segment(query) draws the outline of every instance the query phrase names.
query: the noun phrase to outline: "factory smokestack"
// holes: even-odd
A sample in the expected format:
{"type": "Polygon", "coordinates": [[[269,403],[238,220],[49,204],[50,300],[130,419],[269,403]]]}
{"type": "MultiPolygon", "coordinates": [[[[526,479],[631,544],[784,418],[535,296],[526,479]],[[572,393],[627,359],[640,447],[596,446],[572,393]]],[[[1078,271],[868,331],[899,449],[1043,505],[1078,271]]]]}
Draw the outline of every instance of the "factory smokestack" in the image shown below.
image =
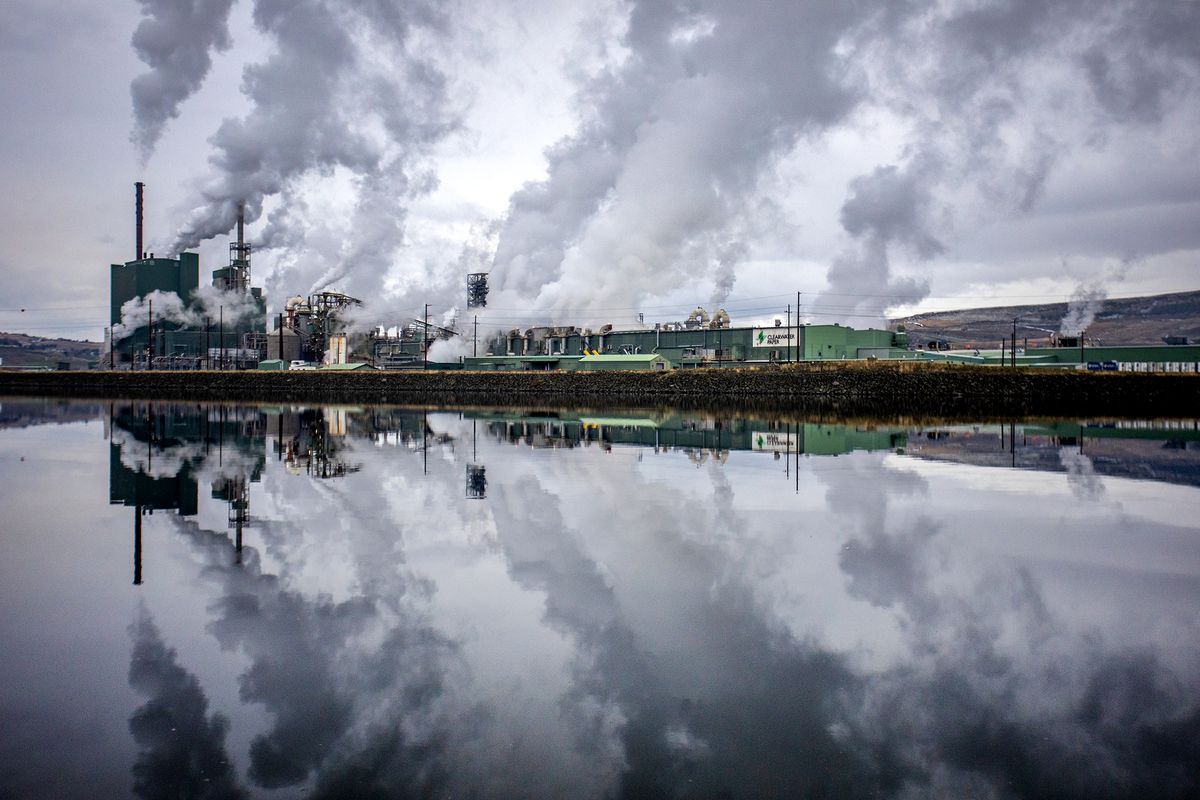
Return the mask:
{"type": "Polygon", "coordinates": [[[244,214],[245,202],[238,202],[237,227],[237,243],[241,252],[244,248],[244,214]]]}
{"type": "Polygon", "coordinates": [[[135,205],[136,227],[136,247],[135,260],[141,260],[144,255],[143,244],[144,246],[143,229],[143,202],[144,182],[135,182],[135,205]]]}

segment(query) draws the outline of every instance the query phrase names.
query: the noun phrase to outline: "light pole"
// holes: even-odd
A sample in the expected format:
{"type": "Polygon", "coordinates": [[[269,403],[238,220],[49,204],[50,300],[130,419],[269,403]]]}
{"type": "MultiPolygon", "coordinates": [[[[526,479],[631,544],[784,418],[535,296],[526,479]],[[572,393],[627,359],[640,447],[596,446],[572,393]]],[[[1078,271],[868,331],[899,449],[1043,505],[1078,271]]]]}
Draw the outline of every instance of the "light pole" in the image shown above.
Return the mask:
{"type": "Polygon", "coordinates": [[[1014,318],[1013,321],[1011,347],[1011,364],[1014,369],[1016,366],[1016,334],[1018,318],[1014,318]]]}

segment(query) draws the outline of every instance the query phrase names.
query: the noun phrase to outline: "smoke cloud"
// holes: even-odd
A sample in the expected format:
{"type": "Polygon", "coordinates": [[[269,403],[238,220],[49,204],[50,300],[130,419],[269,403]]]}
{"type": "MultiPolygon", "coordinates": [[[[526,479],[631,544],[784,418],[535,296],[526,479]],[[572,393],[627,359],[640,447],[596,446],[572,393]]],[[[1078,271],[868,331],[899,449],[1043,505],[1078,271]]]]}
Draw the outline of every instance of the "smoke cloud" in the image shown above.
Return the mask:
{"type": "Polygon", "coordinates": [[[175,293],[156,290],[146,295],[128,300],[121,306],[121,322],[113,326],[113,342],[118,341],[131,335],[137,330],[148,326],[152,318],[155,323],[167,322],[194,328],[202,328],[208,325],[216,325],[220,319],[227,326],[233,326],[262,317],[263,312],[252,294],[220,290],[210,285],[199,287],[190,296],[190,302],[186,303],[175,293]]]}
{"type": "Polygon", "coordinates": [[[130,138],[139,150],[144,164],[151,156],[169,121],[179,115],[180,105],[200,88],[212,65],[211,53],[225,51],[232,45],[227,24],[233,0],[140,0],[143,19],[133,34],[132,45],[139,58],[149,67],[149,71],[136,77],[131,84],[135,127],[130,138]]]}
{"type": "Polygon", "coordinates": [[[188,249],[232,229],[239,201],[246,204],[247,221],[257,221],[270,197],[283,200],[268,221],[259,250],[275,250],[275,269],[268,272],[269,294],[295,293],[298,287],[314,290],[335,286],[360,296],[376,293],[403,240],[406,203],[437,186],[422,161],[428,147],[457,126],[456,116],[447,109],[445,78],[430,59],[418,53],[412,42],[422,36],[438,37],[445,26],[433,3],[394,4],[361,2],[255,0],[253,17],[256,28],[274,44],[274,52],[266,61],[247,67],[242,87],[252,106],[246,117],[225,119],[212,138],[211,175],[198,188],[190,216],[175,237],[172,250],[188,249]],[[358,199],[348,230],[331,230],[306,218],[302,205],[314,181],[331,177],[343,182],[358,199]],[[357,274],[369,274],[370,280],[355,280],[357,274]]]}
{"type": "Polygon", "coordinates": [[[635,2],[621,43],[628,57],[579,89],[583,116],[578,132],[548,150],[548,178],[525,186],[511,197],[492,268],[495,289],[545,315],[566,318],[586,310],[621,309],[630,322],[640,303],[688,285],[711,285],[714,301],[727,299],[742,268],[763,244],[760,237],[740,241],[733,235],[769,182],[765,180],[785,158],[803,158],[834,133],[883,124],[901,136],[895,153],[850,181],[841,216],[846,243],[827,274],[828,289],[813,311],[825,320],[881,318],[888,307],[926,297],[931,285],[923,264],[942,255],[960,227],[1027,213],[1036,206],[1063,152],[1104,145],[1108,131],[1133,123],[1157,123],[1172,107],[1193,96],[1186,77],[1200,74],[1195,45],[1200,23],[1195,4],[1158,4],[1150,15],[1128,2],[1047,4],[1023,0],[1013,3],[856,3],[852,13],[816,3],[699,3],[670,7],[635,2]],[[1147,101],[1138,101],[1137,85],[1146,85],[1147,101]]]}
{"type": "Polygon", "coordinates": [[[1066,336],[1077,336],[1082,334],[1092,323],[1107,297],[1107,293],[1104,287],[1098,283],[1089,283],[1078,287],[1068,304],[1067,312],[1060,324],[1060,334],[1066,336]]]}
{"type": "Polygon", "coordinates": [[[751,212],[761,173],[805,135],[821,132],[855,105],[854,91],[833,71],[835,45],[856,16],[850,9],[822,4],[770,3],[702,3],[674,6],[635,2],[622,44],[630,53],[621,68],[595,77],[579,94],[589,104],[580,130],[548,151],[549,175],[545,181],[525,186],[512,197],[497,248],[492,279],[497,290],[530,301],[537,311],[563,317],[587,308],[624,308],[630,322],[640,301],[686,283],[709,282],[718,301],[728,295],[747,247],[730,235],[751,212]]]}
{"type": "MultiPolygon", "coordinates": [[[[826,290],[811,311],[824,323],[840,316],[859,325],[929,294],[931,262],[950,253],[961,231],[1028,214],[1037,207],[1064,154],[1103,148],[1119,127],[1152,127],[1195,101],[1200,78],[1200,13],[1196,4],[1015,0],[891,3],[869,0],[850,6],[763,0],[734,4],[705,0],[680,5],[636,0],[621,6],[613,35],[591,31],[573,62],[600,66],[579,69],[576,130],[546,149],[546,176],[516,189],[488,236],[484,265],[492,272],[492,305],[558,322],[633,322],[643,303],[696,287],[687,305],[706,295],[717,305],[729,301],[749,261],[795,261],[798,248],[774,246],[762,210],[772,204],[799,218],[798,203],[840,207],[840,232],[809,259],[829,264],[827,274],[787,275],[798,289],[825,280],[826,290]],[[802,195],[803,186],[779,180],[783,164],[806,170],[837,136],[884,128],[889,144],[847,183],[845,196],[832,203],[802,195]]],[[[252,222],[266,217],[259,240],[272,297],[334,288],[373,301],[372,325],[409,317],[422,303],[460,296],[465,264],[449,253],[405,251],[410,208],[437,188],[436,146],[460,128],[457,52],[447,56],[482,4],[450,17],[427,0],[401,6],[364,0],[254,0],[253,24],[274,47],[271,56],[246,68],[243,85],[251,111],[223,121],[212,138],[211,173],[197,185],[172,249],[187,249],[230,230],[240,201],[252,222]]],[[[142,0],[146,15],[134,45],[152,70],[135,83],[136,138],[151,148],[163,125],[202,81],[212,54],[228,46],[228,0],[192,0],[177,7],[162,0],[142,0]]]]}

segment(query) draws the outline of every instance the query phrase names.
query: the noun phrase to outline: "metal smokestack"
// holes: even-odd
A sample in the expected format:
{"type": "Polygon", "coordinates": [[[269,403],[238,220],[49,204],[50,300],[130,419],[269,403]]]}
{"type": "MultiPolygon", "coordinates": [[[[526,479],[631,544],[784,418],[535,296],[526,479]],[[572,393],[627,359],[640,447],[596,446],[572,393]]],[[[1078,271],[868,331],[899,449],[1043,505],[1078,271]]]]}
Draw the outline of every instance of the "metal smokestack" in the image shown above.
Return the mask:
{"type": "Polygon", "coordinates": [[[136,227],[136,247],[135,260],[141,260],[144,255],[143,243],[143,202],[144,182],[135,182],[135,205],[136,227]]]}
{"type": "Polygon", "coordinates": [[[239,247],[239,252],[244,252],[244,202],[239,202],[238,206],[237,225],[237,243],[239,247]]]}

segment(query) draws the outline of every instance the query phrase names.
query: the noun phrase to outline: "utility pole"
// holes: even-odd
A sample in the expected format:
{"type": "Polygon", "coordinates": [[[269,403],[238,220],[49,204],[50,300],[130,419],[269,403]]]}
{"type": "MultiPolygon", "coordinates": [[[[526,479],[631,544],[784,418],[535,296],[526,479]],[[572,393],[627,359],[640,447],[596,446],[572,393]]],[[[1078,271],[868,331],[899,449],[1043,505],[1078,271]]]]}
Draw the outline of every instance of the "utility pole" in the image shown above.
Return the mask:
{"type": "Polygon", "coordinates": [[[147,357],[147,370],[152,370],[152,362],[154,346],[154,334],[153,323],[152,300],[148,300],[148,334],[147,357]]]}
{"type": "Polygon", "coordinates": [[[204,358],[205,369],[211,369],[210,337],[211,325],[211,319],[205,315],[204,358]]]}
{"type": "Polygon", "coordinates": [[[1012,356],[1011,355],[1012,362],[1012,367],[1016,368],[1016,338],[1017,318],[1013,318],[1013,322],[1011,348],[1012,356]]]}
{"type": "Polygon", "coordinates": [[[423,327],[422,335],[423,347],[423,370],[428,370],[428,306],[427,302],[424,306],[423,327]]]}
{"type": "Polygon", "coordinates": [[[112,334],[112,324],[109,328],[110,362],[110,370],[115,369],[115,345],[112,334]]]}
{"type": "Polygon", "coordinates": [[[477,356],[478,334],[478,316],[475,314],[474,321],[473,353],[473,356],[477,356]]]}
{"type": "Polygon", "coordinates": [[[796,301],[796,347],[795,362],[797,363],[801,360],[802,354],[800,350],[800,324],[801,326],[800,314],[801,292],[797,290],[796,301]]]}
{"type": "Polygon", "coordinates": [[[790,364],[791,360],[791,305],[789,304],[787,309],[786,330],[787,341],[786,350],[785,362],[790,364]]]}
{"type": "Polygon", "coordinates": [[[219,370],[225,370],[225,345],[223,323],[223,304],[219,308],[219,328],[220,350],[220,357],[219,370]]]}
{"type": "Polygon", "coordinates": [[[278,318],[279,338],[279,359],[282,361],[286,361],[284,353],[283,322],[283,314],[281,311],[278,318]]]}

